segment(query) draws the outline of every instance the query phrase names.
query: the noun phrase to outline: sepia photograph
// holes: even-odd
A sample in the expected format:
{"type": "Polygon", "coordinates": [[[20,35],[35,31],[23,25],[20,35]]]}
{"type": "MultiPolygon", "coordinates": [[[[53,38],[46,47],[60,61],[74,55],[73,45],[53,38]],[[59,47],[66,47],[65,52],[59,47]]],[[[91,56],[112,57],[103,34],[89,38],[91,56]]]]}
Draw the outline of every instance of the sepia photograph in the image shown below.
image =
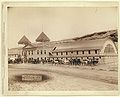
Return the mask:
{"type": "Polygon", "coordinates": [[[118,7],[101,7],[97,6],[92,7],[60,6],[43,6],[45,7],[37,6],[32,7],[28,6],[7,6],[7,12],[6,17],[7,25],[6,23],[7,29],[5,34],[6,42],[6,50],[7,54],[6,54],[5,69],[7,82],[6,86],[8,86],[6,90],[10,92],[25,91],[64,91],[62,92],[69,91],[91,91],[89,92],[96,91],[111,91],[115,92],[118,91],[118,7]]]}

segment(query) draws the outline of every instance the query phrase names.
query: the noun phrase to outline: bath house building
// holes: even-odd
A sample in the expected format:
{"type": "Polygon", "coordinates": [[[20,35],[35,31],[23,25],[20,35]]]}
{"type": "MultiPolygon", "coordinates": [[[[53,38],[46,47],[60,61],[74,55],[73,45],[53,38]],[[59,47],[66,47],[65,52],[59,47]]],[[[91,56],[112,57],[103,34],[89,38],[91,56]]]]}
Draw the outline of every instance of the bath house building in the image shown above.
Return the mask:
{"type": "Polygon", "coordinates": [[[70,40],[54,41],[50,41],[50,40],[44,32],[42,32],[37,38],[35,43],[31,43],[26,37],[27,36],[23,36],[19,42],[17,43],[20,44],[24,44],[24,47],[22,49],[21,56],[24,56],[24,59],[29,60],[33,59],[37,59],[39,60],[43,59],[48,60],[46,59],[54,60],[58,59],[60,60],[69,59],[73,58],[71,59],[77,58],[82,59],[97,58],[101,64],[101,62],[103,62],[107,64],[110,63],[116,63],[117,65],[117,60],[118,56],[117,47],[118,42],[117,41],[113,41],[110,37],[107,37],[95,39],[87,39],[79,40],[81,39],[75,40],[70,40]]]}
{"type": "Polygon", "coordinates": [[[105,39],[88,40],[80,40],[68,43],[62,43],[61,45],[57,46],[57,48],[53,51],[52,52],[53,56],[48,56],[51,58],[63,59],[64,58],[69,59],[73,58],[72,59],[76,58],[81,59],[91,59],[95,58],[99,60],[99,62],[102,62],[107,64],[108,63],[116,63],[117,61],[117,47],[115,43],[110,39],[109,38],[105,38],[105,39]]]}

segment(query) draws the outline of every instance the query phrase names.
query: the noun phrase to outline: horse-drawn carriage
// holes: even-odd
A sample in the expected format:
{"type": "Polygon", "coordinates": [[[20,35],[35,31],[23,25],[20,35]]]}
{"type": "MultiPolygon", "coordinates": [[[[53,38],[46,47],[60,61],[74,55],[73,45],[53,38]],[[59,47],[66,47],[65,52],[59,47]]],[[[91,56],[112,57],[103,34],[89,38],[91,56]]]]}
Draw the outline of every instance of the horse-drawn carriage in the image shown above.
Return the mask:
{"type": "Polygon", "coordinates": [[[8,64],[14,64],[17,63],[15,64],[23,63],[23,60],[20,58],[8,58],[8,64]]]}

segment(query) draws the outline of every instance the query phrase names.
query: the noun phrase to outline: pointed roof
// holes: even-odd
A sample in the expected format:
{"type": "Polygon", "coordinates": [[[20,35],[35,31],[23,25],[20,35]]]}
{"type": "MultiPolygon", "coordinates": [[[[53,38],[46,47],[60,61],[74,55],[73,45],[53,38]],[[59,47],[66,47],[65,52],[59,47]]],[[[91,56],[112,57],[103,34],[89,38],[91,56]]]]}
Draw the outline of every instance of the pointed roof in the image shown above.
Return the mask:
{"type": "Polygon", "coordinates": [[[18,44],[30,44],[31,43],[25,35],[18,41],[18,44]]]}
{"type": "Polygon", "coordinates": [[[50,41],[50,40],[43,31],[38,37],[36,40],[36,42],[45,42],[50,41]]]}

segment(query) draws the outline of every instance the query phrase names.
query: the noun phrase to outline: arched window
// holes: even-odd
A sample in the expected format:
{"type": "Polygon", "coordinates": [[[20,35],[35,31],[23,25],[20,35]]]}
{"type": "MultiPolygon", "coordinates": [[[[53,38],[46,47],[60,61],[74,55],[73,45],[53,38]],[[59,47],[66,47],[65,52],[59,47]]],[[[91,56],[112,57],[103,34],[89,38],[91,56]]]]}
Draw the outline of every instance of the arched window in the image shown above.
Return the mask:
{"type": "Polygon", "coordinates": [[[115,53],[113,46],[110,44],[108,44],[105,48],[104,53],[115,53]]]}

